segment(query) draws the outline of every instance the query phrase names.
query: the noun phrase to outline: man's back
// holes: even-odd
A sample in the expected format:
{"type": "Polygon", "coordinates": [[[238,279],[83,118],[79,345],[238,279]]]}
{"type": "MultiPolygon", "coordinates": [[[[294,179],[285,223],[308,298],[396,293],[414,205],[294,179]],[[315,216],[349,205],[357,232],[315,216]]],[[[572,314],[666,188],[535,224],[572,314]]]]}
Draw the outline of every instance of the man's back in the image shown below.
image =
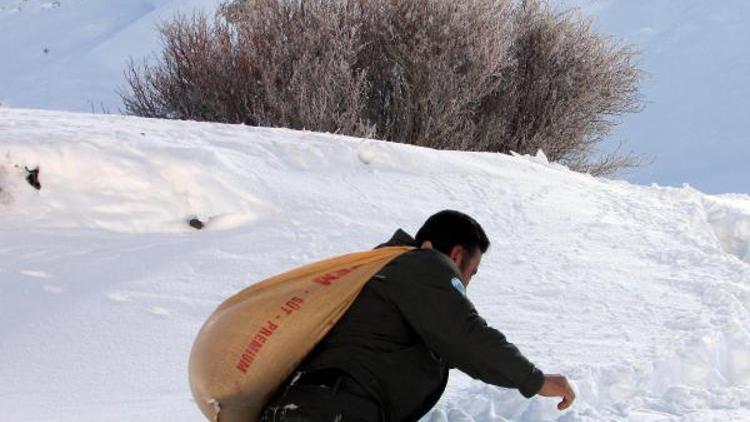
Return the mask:
{"type": "Polygon", "coordinates": [[[451,276],[457,276],[455,270],[439,252],[418,249],[406,253],[395,259],[378,274],[370,280],[348,311],[326,337],[300,366],[301,371],[311,371],[330,368],[339,369],[349,374],[377,401],[388,416],[388,420],[399,421],[416,420],[432,408],[442,394],[448,379],[448,366],[440,357],[431,351],[400,310],[394,296],[400,294],[410,279],[395,274],[408,273],[423,265],[430,265],[451,276]]]}

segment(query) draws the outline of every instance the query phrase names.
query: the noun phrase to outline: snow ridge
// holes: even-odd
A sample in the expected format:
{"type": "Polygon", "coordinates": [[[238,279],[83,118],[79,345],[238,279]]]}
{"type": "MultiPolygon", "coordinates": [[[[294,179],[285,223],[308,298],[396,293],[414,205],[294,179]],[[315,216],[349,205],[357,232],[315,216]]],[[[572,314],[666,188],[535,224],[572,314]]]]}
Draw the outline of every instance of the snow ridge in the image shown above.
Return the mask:
{"type": "Polygon", "coordinates": [[[744,420],[750,418],[750,197],[743,195],[708,196],[690,187],[668,188],[594,178],[547,162],[542,153],[533,157],[429,150],[411,146],[292,130],[2,108],[0,116],[0,401],[8,420],[118,420],[201,421],[201,415],[191,399],[185,370],[192,341],[204,320],[223,299],[252,282],[313,260],[375,246],[400,226],[413,234],[428,215],[445,208],[461,209],[481,221],[493,243],[467,293],[490,324],[500,329],[545,372],[569,374],[580,395],[573,409],[560,414],[548,398],[525,399],[516,392],[484,384],[454,370],[445,396],[424,421],[663,421],[744,420]],[[24,180],[25,169],[39,167],[42,189],[37,191],[24,180]],[[208,223],[199,232],[187,224],[194,216],[208,223]]]}

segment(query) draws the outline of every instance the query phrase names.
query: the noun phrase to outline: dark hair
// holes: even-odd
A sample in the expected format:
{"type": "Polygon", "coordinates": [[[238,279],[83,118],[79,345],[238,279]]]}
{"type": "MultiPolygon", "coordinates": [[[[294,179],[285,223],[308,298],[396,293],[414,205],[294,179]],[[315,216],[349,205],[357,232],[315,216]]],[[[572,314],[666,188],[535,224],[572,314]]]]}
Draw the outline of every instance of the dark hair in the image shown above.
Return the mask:
{"type": "Polygon", "coordinates": [[[473,253],[478,249],[484,254],[489,247],[490,242],[480,224],[470,216],[455,210],[443,210],[429,217],[416,234],[416,242],[417,246],[421,246],[425,241],[431,241],[433,248],[449,256],[452,249],[458,244],[468,251],[473,253]]]}

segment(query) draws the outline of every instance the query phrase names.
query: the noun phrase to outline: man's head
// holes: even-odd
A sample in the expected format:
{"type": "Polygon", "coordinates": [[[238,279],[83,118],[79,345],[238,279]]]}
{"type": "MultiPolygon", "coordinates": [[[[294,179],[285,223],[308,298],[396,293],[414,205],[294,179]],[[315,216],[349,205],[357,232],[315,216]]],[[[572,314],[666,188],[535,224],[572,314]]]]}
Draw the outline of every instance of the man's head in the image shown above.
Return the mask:
{"type": "Polygon", "coordinates": [[[483,253],[489,248],[490,242],[481,226],[471,217],[458,211],[450,210],[445,210],[432,215],[419,230],[416,235],[416,244],[424,248],[433,248],[449,256],[456,265],[461,273],[464,285],[468,285],[472,277],[477,271],[483,253]]]}

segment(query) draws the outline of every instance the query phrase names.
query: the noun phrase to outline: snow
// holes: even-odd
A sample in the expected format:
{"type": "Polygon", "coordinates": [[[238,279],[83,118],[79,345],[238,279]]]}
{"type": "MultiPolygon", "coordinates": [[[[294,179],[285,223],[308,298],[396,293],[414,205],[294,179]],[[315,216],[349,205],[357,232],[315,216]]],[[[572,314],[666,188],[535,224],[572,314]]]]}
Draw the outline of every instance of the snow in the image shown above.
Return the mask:
{"type": "Polygon", "coordinates": [[[195,334],[212,310],[225,298],[252,283],[295,266],[329,256],[374,247],[400,226],[413,234],[430,214],[445,208],[464,210],[482,223],[493,243],[467,293],[484,317],[503,332],[545,372],[567,374],[579,393],[573,409],[558,413],[553,399],[524,399],[520,394],[453,373],[445,396],[424,421],[663,421],[750,420],[750,195],[706,195],[693,188],[646,186],[590,177],[547,162],[542,152],[534,157],[443,151],[317,133],[230,125],[138,119],[132,117],[0,108],[0,403],[4,420],[199,421],[203,419],[189,392],[186,363],[195,334]],[[42,189],[34,190],[25,180],[25,169],[38,167],[42,189]],[[208,223],[202,231],[187,225],[192,217],[208,223]]]}
{"type": "MultiPolygon", "coordinates": [[[[748,141],[750,105],[750,25],[750,3],[743,0],[706,1],[702,0],[623,1],[605,0],[550,0],[561,8],[580,7],[582,15],[593,19],[596,30],[636,46],[642,53],[638,62],[646,74],[641,87],[646,106],[643,112],[624,117],[622,124],[610,137],[605,147],[610,148],[622,141],[624,150],[643,155],[654,162],[625,175],[629,181],[642,184],[655,183],[679,187],[685,182],[708,193],[740,192],[750,194],[750,145],[748,141]]],[[[116,90],[126,87],[122,74],[129,57],[138,61],[152,57],[161,49],[155,26],[178,13],[191,13],[196,8],[210,12],[220,0],[0,0],[0,58],[0,106],[59,110],[120,113],[123,107],[116,90]]]]}
{"type": "Polygon", "coordinates": [[[213,11],[219,0],[34,0],[0,0],[0,56],[3,60],[0,70],[0,102],[11,107],[29,107],[73,111],[120,112],[122,105],[116,90],[125,87],[123,75],[128,59],[132,58],[139,62],[143,59],[152,58],[161,49],[156,25],[180,13],[189,14],[196,10],[213,11]]]}

